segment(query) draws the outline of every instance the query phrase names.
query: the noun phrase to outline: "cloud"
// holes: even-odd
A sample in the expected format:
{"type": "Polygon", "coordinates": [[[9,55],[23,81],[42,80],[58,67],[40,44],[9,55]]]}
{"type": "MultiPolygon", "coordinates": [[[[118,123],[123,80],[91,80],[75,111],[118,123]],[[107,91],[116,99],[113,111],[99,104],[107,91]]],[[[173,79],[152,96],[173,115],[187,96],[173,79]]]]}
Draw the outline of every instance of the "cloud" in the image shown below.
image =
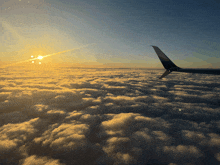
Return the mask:
{"type": "Polygon", "coordinates": [[[200,132],[196,132],[187,130],[182,130],[181,133],[182,131],[182,135],[185,140],[188,140],[193,142],[194,143],[199,143],[207,138],[205,136],[204,134],[200,132]]]}
{"type": "Polygon", "coordinates": [[[34,127],[35,126],[41,121],[39,121],[40,119],[38,118],[34,118],[36,119],[32,119],[29,121],[18,124],[10,124],[10,123],[5,125],[0,128],[1,140],[1,149],[2,147],[4,152],[4,148],[10,149],[10,148],[12,149],[20,144],[21,144],[29,138],[37,131],[34,127]]]}
{"type": "Polygon", "coordinates": [[[50,159],[46,157],[38,157],[35,155],[33,155],[29,157],[24,160],[23,159],[23,164],[21,165],[31,165],[29,164],[36,165],[40,165],[38,164],[45,165],[62,165],[59,161],[59,160],[50,159]]]}
{"type": "Polygon", "coordinates": [[[209,144],[210,146],[214,146],[220,148],[220,135],[214,133],[210,133],[208,134],[210,138],[209,144]]]}
{"type": "Polygon", "coordinates": [[[42,69],[36,70],[29,68],[20,68],[12,67],[3,73],[0,89],[0,163],[7,164],[40,164],[163,164],[200,164],[204,161],[210,163],[219,163],[220,136],[219,107],[218,87],[219,83],[210,82],[209,75],[203,76],[198,79],[187,74],[183,75],[172,75],[161,81],[156,81],[161,71],[156,71],[132,69],[79,69],[68,67],[56,67],[46,72],[42,69]]]}
{"type": "Polygon", "coordinates": [[[202,156],[202,155],[201,151],[194,146],[189,146],[179,145],[177,146],[165,146],[164,149],[164,153],[173,161],[180,164],[187,163],[193,163],[195,159],[197,159],[202,156]]]}
{"type": "MultiPolygon", "coordinates": [[[[135,116],[137,116],[137,114],[129,113],[122,113],[120,114],[114,115],[114,117],[110,120],[102,122],[102,125],[105,129],[118,130],[125,128],[129,125],[132,124],[132,120],[133,121],[135,116]]],[[[112,116],[111,114],[110,117],[112,116]]]]}
{"type": "Polygon", "coordinates": [[[32,140],[32,139],[36,134],[41,126],[45,124],[40,122],[42,122],[39,118],[35,118],[28,121],[21,123],[13,124],[9,123],[4,125],[1,127],[0,128],[0,159],[4,162],[8,162],[9,164],[13,162],[14,162],[14,158],[23,158],[22,153],[19,152],[19,147],[20,147],[26,143],[27,143],[32,140]],[[11,157],[8,157],[8,155],[11,155],[11,157]]]}
{"type": "Polygon", "coordinates": [[[130,140],[129,138],[121,137],[113,137],[107,140],[107,144],[103,149],[108,155],[108,156],[112,157],[115,161],[115,162],[119,163],[126,164],[134,163],[135,161],[131,154],[129,152],[130,147],[129,146],[130,140]]]}
{"type": "Polygon", "coordinates": [[[53,130],[44,132],[42,137],[34,139],[35,142],[38,143],[42,143],[43,146],[47,146],[48,145],[52,148],[58,151],[61,150],[61,151],[68,150],[74,150],[74,148],[81,147],[86,143],[85,133],[89,130],[88,126],[84,124],[80,124],[72,123],[70,124],[62,124],[56,128],[57,124],[53,125],[53,127],[56,127],[53,130]]]}

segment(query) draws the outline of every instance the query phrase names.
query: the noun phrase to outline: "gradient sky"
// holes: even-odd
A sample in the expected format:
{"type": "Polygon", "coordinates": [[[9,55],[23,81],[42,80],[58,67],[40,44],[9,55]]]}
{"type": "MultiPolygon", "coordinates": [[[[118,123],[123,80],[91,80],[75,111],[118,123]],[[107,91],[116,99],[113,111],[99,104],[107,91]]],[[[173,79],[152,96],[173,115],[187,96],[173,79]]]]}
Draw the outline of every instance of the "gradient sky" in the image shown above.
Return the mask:
{"type": "Polygon", "coordinates": [[[6,0],[0,2],[1,6],[1,13],[0,20],[2,25],[0,28],[1,32],[0,57],[0,61],[20,61],[29,59],[32,54],[40,54],[44,55],[70,49],[78,48],[87,45],[85,48],[67,53],[45,58],[45,62],[67,62],[91,64],[105,64],[109,65],[118,64],[125,66],[148,67],[162,67],[162,66],[154,51],[150,45],[156,45],[178,65],[182,67],[209,67],[219,68],[220,64],[220,34],[219,30],[220,26],[220,3],[216,0],[187,0],[183,1],[173,0],[159,1],[147,0],[119,0],[61,0],[6,0]]]}

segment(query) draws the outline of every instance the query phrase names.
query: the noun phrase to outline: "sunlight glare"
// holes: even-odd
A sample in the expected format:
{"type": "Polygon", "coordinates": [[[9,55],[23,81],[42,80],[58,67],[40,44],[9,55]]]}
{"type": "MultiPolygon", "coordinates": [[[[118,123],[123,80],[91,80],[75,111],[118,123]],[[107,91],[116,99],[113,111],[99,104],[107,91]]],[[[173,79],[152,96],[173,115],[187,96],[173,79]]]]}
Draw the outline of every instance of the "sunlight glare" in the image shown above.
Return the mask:
{"type": "Polygon", "coordinates": [[[38,59],[41,59],[39,60],[43,59],[43,56],[38,56],[38,59]]]}

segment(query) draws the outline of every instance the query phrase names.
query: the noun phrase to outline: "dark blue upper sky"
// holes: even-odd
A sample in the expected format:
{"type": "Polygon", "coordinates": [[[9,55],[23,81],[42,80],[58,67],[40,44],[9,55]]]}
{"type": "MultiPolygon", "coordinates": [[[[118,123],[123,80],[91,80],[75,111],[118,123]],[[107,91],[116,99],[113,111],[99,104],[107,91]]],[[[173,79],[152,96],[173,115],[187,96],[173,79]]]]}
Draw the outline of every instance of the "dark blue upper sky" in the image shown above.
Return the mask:
{"type": "Polygon", "coordinates": [[[52,27],[64,32],[71,38],[82,44],[97,43],[93,48],[93,53],[98,62],[108,63],[109,62],[140,63],[140,66],[147,64],[154,67],[159,62],[151,46],[149,45],[155,45],[159,47],[172,59],[182,66],[201,66],[216,67],[220,66],[220,61],[219,57],[220,51],[220,1],[214,0],[183,0],[185,1],[174,0],[112,0],[44,0],[45,5],[40,6],[46,11],[47,22],[48,26],[52,27]],[[207,65],[211,63],[213,65],[207,65]]]}

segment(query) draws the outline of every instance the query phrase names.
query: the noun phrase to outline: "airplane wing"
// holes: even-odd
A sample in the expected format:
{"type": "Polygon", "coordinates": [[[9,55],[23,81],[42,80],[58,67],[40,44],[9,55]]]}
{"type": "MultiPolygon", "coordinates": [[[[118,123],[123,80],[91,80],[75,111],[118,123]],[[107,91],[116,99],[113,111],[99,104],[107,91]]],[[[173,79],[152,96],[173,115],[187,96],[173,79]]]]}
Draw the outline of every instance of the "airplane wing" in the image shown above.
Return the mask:
{"type": "Polygon", "coordinates": [[[189,68],[185,69],[181,68],[174,64],[157,46],[151,46],[153,47],[161,62],[166,70],[165,73],[158,79],[161,79],[166,76],[173,71],[181,72],[194,73],[207,74],[220,75],[220,69],[205,69],[207,68],[197,69],[196,68],[188,69],[189,68]]]}

